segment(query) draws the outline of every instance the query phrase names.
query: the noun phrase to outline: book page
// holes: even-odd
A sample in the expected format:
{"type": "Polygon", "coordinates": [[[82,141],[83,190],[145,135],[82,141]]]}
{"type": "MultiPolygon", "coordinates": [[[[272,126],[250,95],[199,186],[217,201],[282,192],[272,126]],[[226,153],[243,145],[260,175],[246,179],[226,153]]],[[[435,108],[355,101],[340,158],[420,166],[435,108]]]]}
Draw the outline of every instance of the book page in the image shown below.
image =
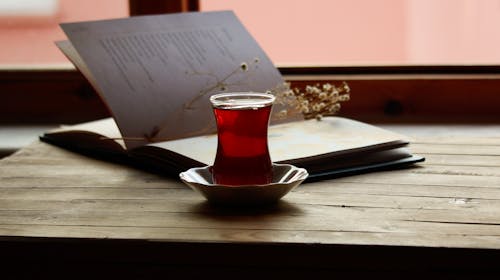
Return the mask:
{"type": "Polygon", "coordinates": [[[112,118],[106,118],[104,119],[73,125],[63,125],[59,128],[58,128],[46,133],[48,135],[61,134],[65,133],[70,134],[77,132],[83,133],[94,134],[99,135],[100,140],[96,141],[114,141],[124,149],[125,149],[125,145],[121,135],[115,122],[112,118]]]}
{"type": "Polygon", "coordinates": [[[112,114],[125,140],[128,149],[153,141],[167,140],[213,133],[217,130],[208,97],[214,93],[236,91],[266,91],[274,88],[283,83],[282,77],[267,56],[231,11],[223,12],[189,13],[134,17],[123,19],[108,20],[62,24],[61,26],[89,71],[88,77],[94,77],[97,88],[112,114]],[[129,141],[138,138],[143,138],[145,141],[129,141]]]}
{"type": "Polygon", "coordinates": [[[67,149],[91,155],[108,156],[114,157],[118,155],[127,155],[127,150],[117,126],[112,118],[98,120],[75,125],[64,125],[59,128],[49,131],[40,136],[41,140],[67,149]]]}
{"type": "MultiPolygon", "coordinates": [[[[364,152],[371,152],[399,147],[408,143],[404,136],[381,128],[346,118],[336,117],[324,117],[320,122],[314,119],[270,126],[268,132],[268,144],[272,162],[292,162],[311,163],[341,155],[346,158],[353,154],[359,156],[364,152]]],[[[203,136],[158,143],[147,145],[166,149],[208,165],[212,165],[216,155],[217,145],[217,134],[203,136]]]]}
{"type": "Polygon", "coordinates": [[[90,71],[76,50],[72,45],[71,42],[63,40],[64,41],[56,41],[55,44],[74,65],[84,76],[98,93],[98,94],[102,95],[102,92],[97,84],[95,79],[92,75],[90,71]]]}

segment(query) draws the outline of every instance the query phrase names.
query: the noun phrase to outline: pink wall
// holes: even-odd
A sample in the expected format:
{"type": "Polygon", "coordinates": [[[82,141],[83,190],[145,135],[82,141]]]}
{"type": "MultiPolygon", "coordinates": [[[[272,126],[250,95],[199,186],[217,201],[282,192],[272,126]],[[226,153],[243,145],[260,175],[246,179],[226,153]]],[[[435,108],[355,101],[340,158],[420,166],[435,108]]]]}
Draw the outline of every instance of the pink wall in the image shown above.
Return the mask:
{"type": "Polygon", "coordinates": [[[261,0],[229,1],[201,0],[201,10],[214,10],[233,9],[237,15],[265,50],[274,62],[281,65],[292,64],[369,64],[383,62],[387,63],[398,63],[406,57],[404,34],[406,28],[404,19],[406,6],[404,1],[398,0],[379,0],[375,1],[357,0],[316,0],[312,1],[294,0],[279,0],[265,1],[261,0]]]}
{"type": "Polygon", "coordinates": [[[293,64],[331,65],[358,64],[500,64],[500,0],[379,0],[375,1],[363,0],[309,0],[305,6],[303,0],[276,0],[270,1],[248,0],[229,1],[201,0],[202,10],[233,9],[264,48],[274,62],[280,65],[293,64]]]}
{"type": "Polygon", "coordinates": [[[412,63],[425,64],[500,64],[500,0],[410,0],[407,10],[407,45],[408,49],[407,61],[412,63]]]}
{"type": "Polygon", "coordinates": [[[68,61],[55,46],[53,42],[57,40],[65,39],[63,32],[59,29],[58,23],[62,22],[124,17],[128,15],[128,0],[60,0],[60,8],[57,16],[53,18],[21,19],[0,18],[0,63],[5,64],[22,64],[33,63],[37,64],[58,63],[69,63],[68,61]]]}
{"type": "MultiPolygon", "coordinates": [[[[392,64],[500,64],[500,0],[308,0],[241,0],[235,1],[201,0],[202,10],[233,9],[275,63],[279,65],[347,65],[392,64]]],[[[53,41],[66,38],[58,26],[59,22],[125,17],[128,13],[128,0],[60,0],[60,8],[57,16],[51,18],[25,19],[0,18],[0,64],[34,64],[69,63],[54,45],[53,41]]]]}

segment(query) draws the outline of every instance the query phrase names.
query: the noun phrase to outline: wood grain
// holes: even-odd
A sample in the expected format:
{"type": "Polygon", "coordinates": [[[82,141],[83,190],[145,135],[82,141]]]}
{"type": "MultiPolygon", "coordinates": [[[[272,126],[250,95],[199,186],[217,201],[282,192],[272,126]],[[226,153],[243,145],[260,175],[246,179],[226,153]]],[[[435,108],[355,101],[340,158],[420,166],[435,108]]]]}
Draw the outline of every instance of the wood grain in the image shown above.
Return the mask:
{"type": "MultiPolygon", "coordinates": [[[[395,248],[434,248],[440,252],[446,248],[461,250],[500,250],[500,143],[500,138],[474,139],[440,139],[420,137],[410,146],[411,150],[427,157],[427,161],[412,168],[366,174],[304,184],[289,194],[275,206],[252,209],[222,208],[211,206],[199,195],[182,184],[178,179],[149,173],[123,166],[90,158],[37,142],[0,161],[0,244],[14,244],[39,238],[41,243],[84,239],[110,241],[119,240],[157,242],[168,247],[178,244],[217,244],[219,249],[252,244],[256,247],[281,244],[293,251],[294,246],[315,244],[315,253],[328,252],[329,246],[346,246],[354,250],[360,246],[377,246],[377,252],[383,255],[395,248]]],[[[459,254],[449,254],[447,258],[464,257],[459,254]]]]}

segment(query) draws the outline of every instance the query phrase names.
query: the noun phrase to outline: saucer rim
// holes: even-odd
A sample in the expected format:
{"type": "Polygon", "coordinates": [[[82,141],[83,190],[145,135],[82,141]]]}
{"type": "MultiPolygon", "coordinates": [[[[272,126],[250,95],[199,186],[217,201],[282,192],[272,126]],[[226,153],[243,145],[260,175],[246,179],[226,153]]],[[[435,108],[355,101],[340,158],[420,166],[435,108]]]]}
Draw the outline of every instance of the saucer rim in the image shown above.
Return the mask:
{"type": "Polygon", "coordinates": [[[207,184],[196,181],[190,180],[186,174],[190,172],[197,172],[197,170],[206,170],[211,168],[213,166],[209,165],[202,167],[194,167],[180,173],[179,174],[180,179],[185,183],[192,184],[196,184],[207,187],[213,187],[211,188],[217,187],[237,189],[255,188],[276,186],[293,184],[293,183],[306,180],[309,175],[308,171],[304,168],[298,167],[294,165],[290,164],[278,163],[273,163],[273,168],[278,167],[282,168],[285,167],[290,167],[295,170],[301,173],[301,176],[291,181],[279,182],[272,182],[268,184],[256,184],[234,185],[230,185],[211,183],[207,184]]]}

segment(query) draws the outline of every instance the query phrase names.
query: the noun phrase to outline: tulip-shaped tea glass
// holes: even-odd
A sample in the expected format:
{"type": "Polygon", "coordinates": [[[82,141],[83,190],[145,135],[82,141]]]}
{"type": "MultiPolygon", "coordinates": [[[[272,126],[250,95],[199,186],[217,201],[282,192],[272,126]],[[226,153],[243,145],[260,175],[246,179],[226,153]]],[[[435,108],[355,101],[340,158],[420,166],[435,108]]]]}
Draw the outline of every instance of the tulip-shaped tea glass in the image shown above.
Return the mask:
{"type": "Polygon", "coordinates": [[[274,95],[264,93],[240,92],[242,93],[225,93],[213,95],[210,99],[214,112],[217,125],[218,137],[217,153],[212,170],[214,183],[222,185],[232,185],[232,186],[269,184],[272,180],[272,164],[268,148],[268,141],[267,134],[272,105],[275,99],[274,95]]]}

